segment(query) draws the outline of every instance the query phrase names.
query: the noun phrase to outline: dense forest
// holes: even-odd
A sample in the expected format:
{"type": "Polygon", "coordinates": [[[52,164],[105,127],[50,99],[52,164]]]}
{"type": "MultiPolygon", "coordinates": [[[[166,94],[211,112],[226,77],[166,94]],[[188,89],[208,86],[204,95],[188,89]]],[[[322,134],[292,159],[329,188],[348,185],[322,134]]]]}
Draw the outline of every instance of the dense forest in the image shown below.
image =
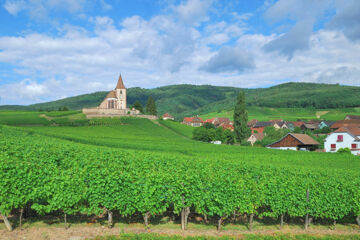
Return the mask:
{"type": "MultiPolygon", "coordinates": [[[[330,108],[335,108],[356,107],[360,106],[360,87],[345,86],[334,84],[297,83],[287,83],[267,88],[247,89],[243,89],[232,87],[225,87],[205,85],[173,85],[151,89],[135,88],[128,88],[127,95],[128,106],[131,106],[138,99],[144,106],[149,96],[153,96],[158,107],[158,114],[169,112],[178,117],[189,115],[207,113],[233,109],[236,95],[241,90],[245,91],[247,106],[271,107],[276,108],[282,107],[289,108],[295,107],[323,109],[330,108]]],[[[98,105],[106,96],[107,92],[97,92],[89,94],[81,95],[51,102],[30,105],[28,106],[0,106],[0,110],[56,110],[64,106],[70,109],[80,109],[84,107],[93,107],[98,105]]]]}

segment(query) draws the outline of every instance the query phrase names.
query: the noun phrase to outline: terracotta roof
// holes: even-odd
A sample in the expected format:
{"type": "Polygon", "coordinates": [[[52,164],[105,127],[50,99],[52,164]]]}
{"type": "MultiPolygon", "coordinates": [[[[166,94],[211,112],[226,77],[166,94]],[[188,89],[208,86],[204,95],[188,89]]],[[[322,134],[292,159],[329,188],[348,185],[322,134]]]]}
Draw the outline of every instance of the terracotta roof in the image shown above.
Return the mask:
{"type": "Polygon", "coordinates": [[[247,125],[250,127],[254,126],[258,121],[259,120],[253,119],[250,121],[249,121],[247,125]]]}
{"type": "Polygon", "coordinates": [[[111,91],[107,94],[106,98],[116,98],[116,95],[115,91],[111,91]]]}
{"type": "Polygon", "coordinates": [[[122,78],[121,74],[120,74],[117,84],[116,88],[114,89],[125,89],[125,88],[122,78]]]}
{"type": "Polygon", "coordinates": [[[313,139],[313,138],[306,134],[290,133],[284,136],[284,137],[277,141],[271,144],[270,144],[266,146],[271,146],[280,142],[288,136],[290,135],[291,136],[299,141],[304,145],[319,145],[319,143],[313,139]]]}
{"type": "Polygon", "coordinates": [[[163,119],[164,117],[173,118],[173,116],[168,113],[166,113],[163,115],[163,119]]]}
{"type": "Polygon", "coordinates": [[[318,124],[316,123],[306,123],[304,124],[305,128],[310,129],[317,129],[318,128],[318,124]]]}
{"type": "Polygon", "coordinates": [[[183,121],[186,122],[190,122],[188,123],[193,122],[203,122],[202,118],[198,117],[185,117],[183,121]]]}
{"type": "Polygon", "coordinates": [[[212,119],[208,119],[203,122],[207,123],[214,123],[212,122],[216,119],[214,118],[210,118],[212,119]]]}
{"type": "Polygon", "coordinates": [[[233,131],[234,127],[232,124],[224,123],[220,125],[223,129],[232,129],[233,131]]]}
{"type": "Polygon", "coordinates": [[[336,121],[333,125],[332,123],[331,128],[337,129],[341,127],[360,127],[360,119],[353,119],[349,120],[344,120],[336,121]]]}
{"type": "Polygon", "coordinates": [[[305,145],[319,145],[319,143],[311,137],[310,136],[306,134],[290,133],[288,133],[297,139],[305,145]]]}
{"type": "Polygon", "coordinates": [[[301,121],[292,121],[294,122],[289,122],[291,123],[296,127],[300,127],[305,123],[301,121]]]}
{"type": "Polygon", "coordinates": [[[351,120],[352,119],[360,119],[360,115],[348,115],[345,117],[351,120]]]}
{"type": "Polygon", "coordinates": [[[355,137],[358,136],[360,136],[360,127],[341,127],[335,131],[335,133],[344,132],[346,132],[350,134],[355,137]]]}
{"type": "Polygon", "coordinates": [[[254,135],[257,140],[260,141],[264,138],[264,134],[262,133],[255,133],[251,135],[254,135]]]}

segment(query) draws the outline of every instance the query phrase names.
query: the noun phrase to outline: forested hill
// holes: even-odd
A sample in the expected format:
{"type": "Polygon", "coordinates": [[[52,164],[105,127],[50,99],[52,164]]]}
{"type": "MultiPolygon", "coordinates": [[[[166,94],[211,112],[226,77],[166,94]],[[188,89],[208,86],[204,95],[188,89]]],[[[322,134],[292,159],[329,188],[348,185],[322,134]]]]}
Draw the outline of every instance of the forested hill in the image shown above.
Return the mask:
{"type": "MultiPolygon", "coordinates": [[[[293,107],[316,108],[320,109],[327,108],[360,107],[360,87],[346,86],[335,84],[293,83],[287,83],[267,88],[244,89],[248,106],[279,107],[293,107]]],[[[240,88],[228,87],[222,87],[206,85],[199,86],[193,85],[172,85],[153,89],[129,88],[127,92],[129,106],[137,100],[141,101],[144,106],[150,94],[155,98],[158,108],[159,113],[169,112],[179,117],[187,115],[197,114],[201,114],[223,110],[229,110],[233,108],[234,102],[237,94],[240,88]]],[[[93,107],[98,105],[106,96],[107,92],[94,92],[96,93],[86,94],[50,102],[25,106],[0,106],[0,109],[15,110],[54,110],[60,107],[66,106],[70,109],[80,109],[84,107],[93,107]]]]}

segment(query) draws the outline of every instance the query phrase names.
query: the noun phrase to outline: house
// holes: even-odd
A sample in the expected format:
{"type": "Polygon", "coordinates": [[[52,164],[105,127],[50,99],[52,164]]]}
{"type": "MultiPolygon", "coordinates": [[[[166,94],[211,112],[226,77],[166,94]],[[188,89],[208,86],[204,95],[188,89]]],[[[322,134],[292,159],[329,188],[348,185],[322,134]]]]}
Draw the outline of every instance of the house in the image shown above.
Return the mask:
{"type": "Polygon", "coordinates": [[[205,123],[210,123],[212,124],[216,127],[218,127],[223,124],[230,124],[230,119],[228,118],[221,118],[218,117],[214,118],[205,120],[205,123]]]}
{"type": "Polygon", "coordinates": [[[308,135],[304,134],[293,133],[289,133],[281,139],[276,142],[273,143],[266,146],[268,148],[276,149],[291,150],[296,150],[313,151],[316,149],[319,144],[318,142],[308,135]]]}
{"type": "Polygon", "coordinates": [[[225,129],[229,129],[230,131],[234,131],[234,129],[233,122],[228,122],[230,123],[223,123],[218,126],[221,127],[225,130],[225,129]]]}
{"type": "Polygon", "coordinates": [[[253,133],[247,140],[247,142],[250,142],[252,146],[253,145],[255,145],[253,144],[257,141],[261,141],[264,137],[264,134],[262,133],[253,133]]]}
{"type": "Polygon", "coordinates": [[[272,123],[270,122],[258,122],[252,127],[251,128],[251,133],[263,133],[265,128],[265,127],[272,126],[272,123]]]}
{"type": "Polygon", "coordinates": [[[203,123],[203,119],[197,116],[195,117],[186,117],[184,118],[182,123],[193,127],[198,127],[202,126],[204,122],[203,123]]]}
{"type": "Polygon", "coordinates": [[[268,121],[271,122],[273,127],[276,129],[284,128],[288,128],[284,121],[282,120],[272,120],[268,121]]]}
{"type": "Polygon", "coordinates": [[[342,127],[360,127],[360,119],[352,119],[350,120],[343,120],[337,121],[333,124],[332,124],[330,128],[333,130],[336,130],[342,127]]]}
{"type": "Polygon", "coordinates": [[[248,125],[248,127],[252,128],[258,121],[259,120],[253,119],[250,121],[249,121],[247,125],[248,125]]]}
{"type": "Polygon", "coordinates": [[[336,122],[332,121],[323,121],[319,123],[318,128],[321,129],[326,128],[324,127],[329,127],[329,128],[336,122]]]}
{"type": "Polygon", "coordinates": [[[319,123],[315,122],[307,122],[309,123],[304,123],[303,127],[305,131],[306,130],[310,130],[313,131],[317,129],[318,129],[319,123]]]}
{"type": "Polygon", "coordinates": [[[360,115],[347,115],[345,118],[345,120],[352,120],[356,119],[360,120],[360,115]]]}
{"type": "Polygon", "coordinates": [[[356,155],[360,155],[360,127],[341,127],[334,132],[328,135],[329,136],[325,139],[324,146],[326,152],[336,152],[341,148],[348,148],[350,149],[352,154],[356,155]]]}
{"type": "Polygon", "coordinates": [[[174,120],[174,117],[168,113],[165,113],[162,117],[163,120],[174,120]]]}

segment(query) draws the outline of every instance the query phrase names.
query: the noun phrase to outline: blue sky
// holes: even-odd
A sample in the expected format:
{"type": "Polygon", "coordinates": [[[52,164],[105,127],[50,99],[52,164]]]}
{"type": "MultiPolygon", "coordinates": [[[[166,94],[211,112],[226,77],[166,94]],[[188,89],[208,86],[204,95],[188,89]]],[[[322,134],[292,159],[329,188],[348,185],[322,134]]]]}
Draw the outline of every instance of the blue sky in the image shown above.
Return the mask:
{"type": "Polygon", "coordinates": [[[332,83],[360,86],[360,0],[251,0],[226,1],[216,0],[153,1],[147,0],[92,0],[1,0],[0,8],[0,104],[28,104],[58,99],[85,93],[113,89],[116,83],[117,77],[121,73],[127,87],[137,87],[150,88],[174,84],[206,84],[250,88],[270,86],[290,81],[303,82],[332,83]]]}

